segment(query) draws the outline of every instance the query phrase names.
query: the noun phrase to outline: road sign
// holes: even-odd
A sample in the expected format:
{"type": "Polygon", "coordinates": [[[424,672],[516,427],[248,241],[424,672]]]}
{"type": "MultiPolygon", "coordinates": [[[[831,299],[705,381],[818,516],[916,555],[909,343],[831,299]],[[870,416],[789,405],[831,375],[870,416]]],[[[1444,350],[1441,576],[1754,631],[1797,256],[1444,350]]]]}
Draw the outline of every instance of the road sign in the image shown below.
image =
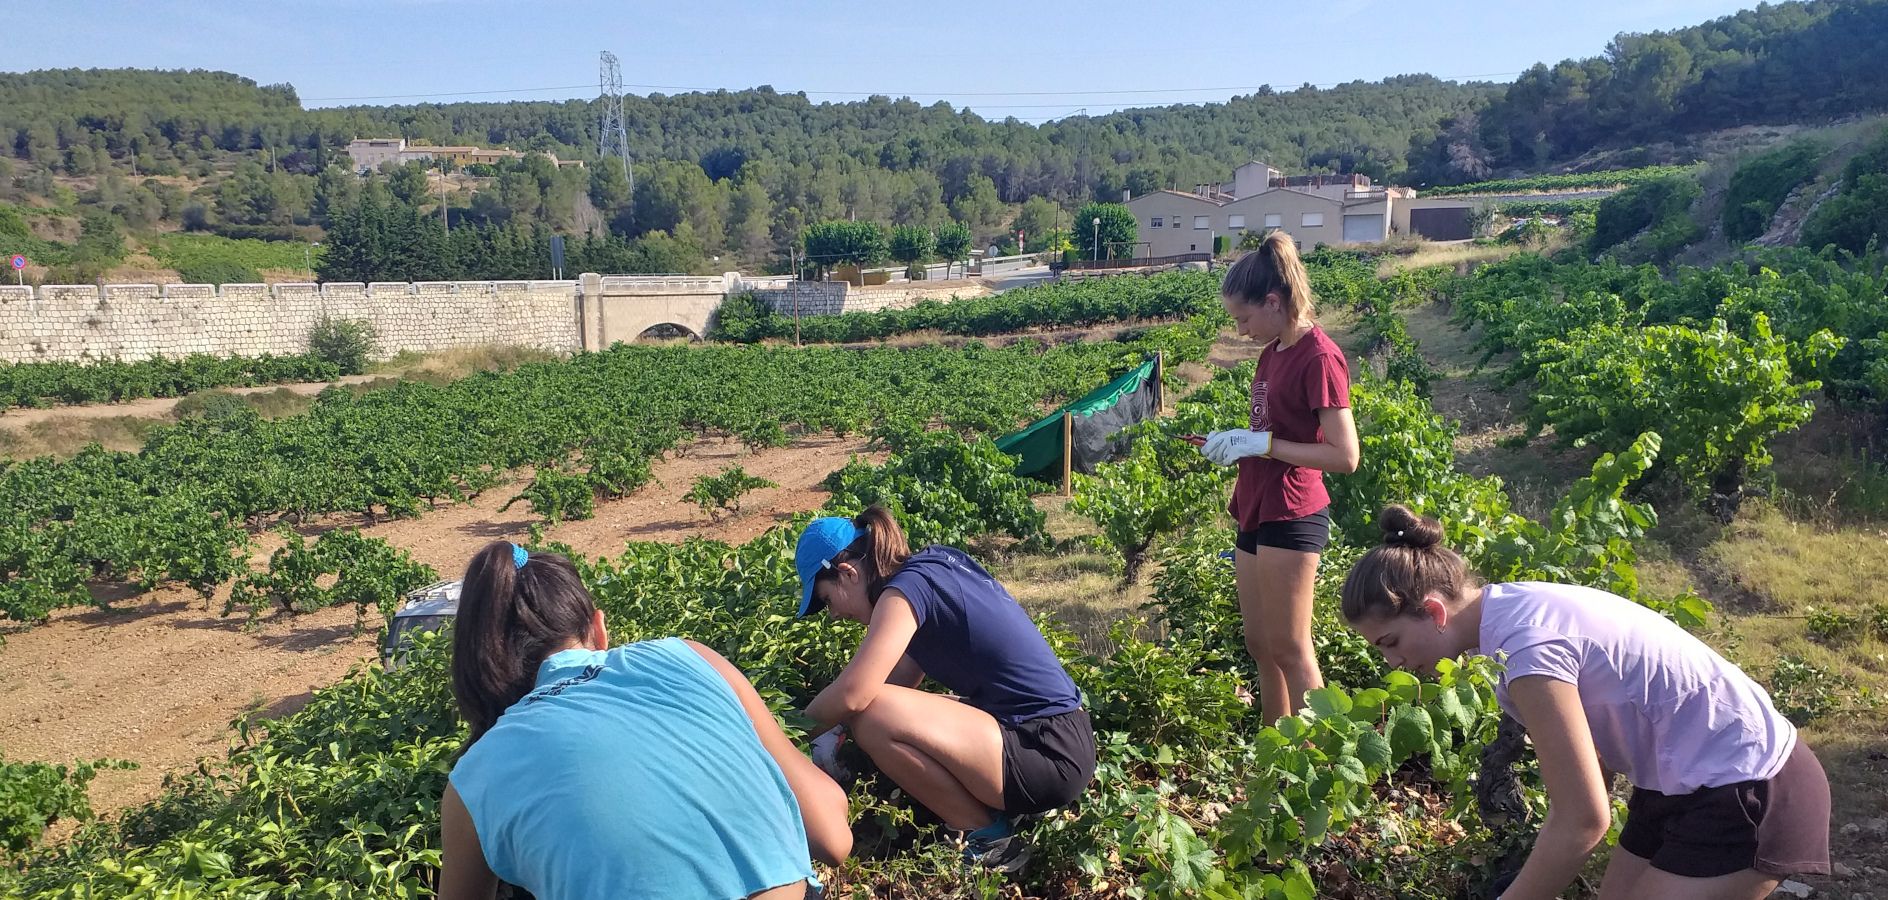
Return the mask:
{"type": "Polygon", "coordinates": [[[16,270],[23,270],[27,264],[26,258],[22,255],[15,255],[11,256],[10,263],[11,267],[16,270]]]}

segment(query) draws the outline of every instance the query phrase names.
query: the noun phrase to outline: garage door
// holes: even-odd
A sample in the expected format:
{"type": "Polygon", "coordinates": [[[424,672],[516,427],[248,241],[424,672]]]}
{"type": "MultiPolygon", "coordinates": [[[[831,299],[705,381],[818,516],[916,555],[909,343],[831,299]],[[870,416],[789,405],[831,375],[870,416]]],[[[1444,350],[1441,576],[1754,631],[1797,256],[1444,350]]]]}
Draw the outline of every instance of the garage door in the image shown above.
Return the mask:
{"type": "Polygon", "coordinates": [[[1382,241],[1385,237],[1383,215],[1344,215],[1343,220],[1343,238],[1346,243],[1373,243],[1382,241]]]}
{"type": "Polygon", "coordinates": [[[1448,208],[1411,209],[1410,230],[1425,238],[1438,241],[1453,240],[1465,240],[1472,237],[1469,221],[1469,209],[1465,207],[1448,208]]]}

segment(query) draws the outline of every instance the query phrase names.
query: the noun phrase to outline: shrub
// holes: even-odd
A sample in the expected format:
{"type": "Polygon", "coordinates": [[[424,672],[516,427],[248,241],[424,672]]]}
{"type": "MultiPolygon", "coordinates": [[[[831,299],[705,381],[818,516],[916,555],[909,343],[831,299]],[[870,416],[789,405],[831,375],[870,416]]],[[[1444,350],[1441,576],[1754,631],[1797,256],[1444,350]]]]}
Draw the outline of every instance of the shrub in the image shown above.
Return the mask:
{"type": "Polygon", "coordinates": [[[1778,710],[1795,725],[1802,726],[1841,710],[1843,696],[1854,693],[1853,679],[1810,662],[1799,656],[1787,653],[1775,662],[1768,685],[1769,692],[1778,710]]]}
{"type": "Polygon", "coordinates": [[[371,325],[365,321],[337,319],[324,316],[310,333],[308,340],[310,353],[338,367],[343,374],[358,374],[364,371],[376,348],[376,335],[371,325]]]}
{"type": "Polygon", "coordinates": [[[710,324],[707,336],[708,340],[744,343],[753,343],[763,339],[791,333],[791,323],[784,321],[769,304],[750,291],[726,299],[717,309],[710,324]]]}
{"type": "Polygon", "coordinates": [[[552,523],[568,520],[581,520],[593,518],[595,514],[595,490],[600,485],[608,488],[611,481],[610,473],[588,476],[563,472],[553,465],[538,468],[529,486],[519,494],[511,498],[500,509],[501,513],[521,499],[529,502],[534,513],[552,523]]]}
{"type": "Polygon", "coordinates": [[[871,505],[882,505],[895,515],[914,547],[937,543],[966,547],[977,538],[1002,534],[1034,547],[1047,544],[1046,514],[1031,501],[1031,481],[1014,474],[1016,458],[1001,452],[987,436],[967,441],[948,431],[926,431],[914,423],[891,418],[873,429],[875,438],[894,450],[886,464],[876,467],[857,457],[829,476],[825,484],[832,494],[825,513],[851,516],[871,505]]]}
{"type": "Polygon", "coordinates": [[[239,607],[247,608],[251,624],[272,604],[289,613],[306,613],[348,602],[357,606],[357,630],[370,606],[390,618],[401,595],[439,579],[434,569],[411,558],[408,553],[350,527],[326,532],[311,544],[291,530],[284,528],[285,545],[272,553],[266,571],[254,572],[235,584],[222,612],[227,617],[239,607]]]}
{"type": "Polygon", "coordinates": [[[37,844],[47,827],[61,819],[88,821],[94,817],[88,796],[88,787],[99,769],[136,769],[135,764],[121,761],[97,760],[67,766],[25,761],[9,762],[0,756],[0,860],[8,853],[24,853],[37,844]]]}
{"type": "Polygon", "coordinates": [[[255,270],[237,263],[224,261],[198,263],[178,268],[180,278],[186,283],[199,284],[248,284],[259,283],[263,280],[255,270]]]}
{"type": "Polygon", "coordinates": [[[1699,228],[1689,215],[1690,206],[1703,192],[1696,180],[1686,175],[1672,175],[1634,186],[1605,199],[1599,206],[1595,228],[1589,247],[1590,252],[1599,253],[1621,244],[1643,232],[1647,234],[1648,249],[1661,257],[1669,255],[1696,237],[1699,228]]]}
{"type": "Polygon", "coordinates": [[[1810,141],[1798,141],[1776,148],[1747,160],[1736,169],[1729,180],[1722,217],[1725,236],[1734,243],[1741,243],[1754,239],[1764,233],[1777,209],[1792,191],[1813,175],[1825,152],[1821,145],[1810,141]]]}
{"type": "Polygon", "coordinates": [[[1888,174],[1866,174],[1849,181],[1841,191],[1818,206],[1803,228],[1799,243],[1804,247],[1817,250],[1830,246],[1861,255],[1888,234],[1888,174]]]}
{"type": "Polygon", "coordinates": [[[748,474],[739,466],[730,465],[715,475],[705,475],[697,478],[684,498],[695,503],[715,521],[719,520],[723,513],[739,514],[741,506],[741,498],[752,491],[763,488],[778,487],[777,483],[748,474]]]}

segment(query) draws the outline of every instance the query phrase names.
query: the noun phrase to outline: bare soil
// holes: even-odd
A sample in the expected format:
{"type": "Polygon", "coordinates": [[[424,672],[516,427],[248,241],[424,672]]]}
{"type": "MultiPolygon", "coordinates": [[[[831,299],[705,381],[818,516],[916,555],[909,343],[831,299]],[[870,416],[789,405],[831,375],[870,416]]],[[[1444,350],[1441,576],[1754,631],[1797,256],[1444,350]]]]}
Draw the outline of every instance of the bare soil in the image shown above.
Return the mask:
{"type": "MultiPolygon", "coordinates": [[[[167,773],[189,771],[201,756],[219,757],[228,747],[231,721],[254,710],[273,717],[298,710],[315,690],[333,683],[374,654],[375,622],[357,631],[355,610],[337,607],[306,615],[272,617],[245,632],[241,617],[221,617],[223,594],[206,601],[187,588],[166,588],[101,609],[67,609],[54,614],[51,622],[7,634],[0,650],[0,749],[10,758],[58,762],[101,757],[137,761],[138,770],[102,772],[92,788],[93,804],[103,814],[155,798],[167,773]]],[[[817,508],[827,497],[819,483],[853,454],[866,452],[862,438],[806,437],[787,447],[749,453],[738,442],[710,440],[655,465],[656,482],[623,499],[599,503],[596,518],[550,528],[547,536],[591,557],[614,555],[630,540],[679,542],[694,535],[740,543],[803,510],[817,508]],[[748,495],[741,515],[715,522],[682,498],[697,477],[733,464],[781,485],[748,495]]],[[[521,482],[492,489],[469,504],[441,507],[420,517],[369,525],[365,531],[406,550],[447,577],[455,577],[475,550],[491,540],[522,538],[536,519],[522,502],[501,513],[497,510],[523,486],[521,482]]],[[[316,527],[358,524],[337,516],[316,527]]],[[[260,567],[271,547],[266,542],[254,560],[260,567]]]]}

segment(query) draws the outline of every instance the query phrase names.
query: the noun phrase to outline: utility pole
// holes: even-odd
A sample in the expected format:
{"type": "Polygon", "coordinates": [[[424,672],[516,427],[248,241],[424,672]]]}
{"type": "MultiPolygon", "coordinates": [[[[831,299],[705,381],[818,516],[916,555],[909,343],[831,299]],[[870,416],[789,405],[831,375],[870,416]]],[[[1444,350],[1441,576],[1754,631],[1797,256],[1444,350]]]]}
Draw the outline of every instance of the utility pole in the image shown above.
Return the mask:
{"type": "Polygon", "coordinates": [[[624,118],[622,94],[622,74],[617,57],[611,51],[602,51],[600,55],[600,96],[599,163],[604,164],[611,155],[619,158],[629,188],[630,206],[633,214],[634,184],[624,118]]]}
{"type": "Polygon", "coordinates": [[[797,248],[790,246],[790,264],[793,274],[793,280],[789,286],[792,297],[795,328],[795,347],[801,346],[800,319],[800,290],[798,286],[801,276],[797,255],[797,248]]]}

